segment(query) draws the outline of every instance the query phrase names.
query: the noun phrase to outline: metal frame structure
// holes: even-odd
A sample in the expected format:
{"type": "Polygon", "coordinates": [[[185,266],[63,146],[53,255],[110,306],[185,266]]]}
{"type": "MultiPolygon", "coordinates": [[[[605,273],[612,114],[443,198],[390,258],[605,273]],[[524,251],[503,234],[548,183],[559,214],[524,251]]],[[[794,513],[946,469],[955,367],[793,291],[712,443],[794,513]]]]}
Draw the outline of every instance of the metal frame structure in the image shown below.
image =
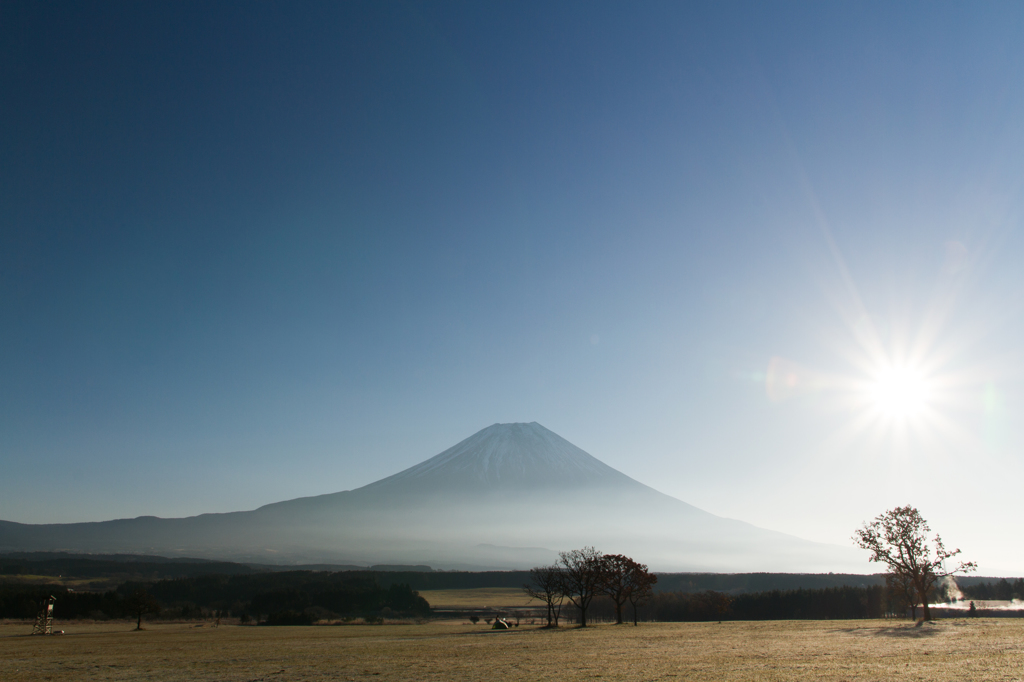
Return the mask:
{"type": "Polygon", "coordinates": [[[56,598],[52,595],[42,603],[35,624],[33,628],[32,635],[53,635],[53,614],[56,598]]]}

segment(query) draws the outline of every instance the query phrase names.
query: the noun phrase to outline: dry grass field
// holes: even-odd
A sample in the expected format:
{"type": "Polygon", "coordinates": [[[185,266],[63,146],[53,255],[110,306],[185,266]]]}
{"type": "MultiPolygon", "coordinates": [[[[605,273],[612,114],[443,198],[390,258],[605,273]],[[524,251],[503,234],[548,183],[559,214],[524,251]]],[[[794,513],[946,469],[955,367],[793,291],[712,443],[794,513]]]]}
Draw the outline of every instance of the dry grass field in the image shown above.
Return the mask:
{"type": "Polygon", "coordinates": [[[530,606],[539,608],[545,606],[543,601],[532,599],[519,588],[476,588],[470,589],[435,590],[422,590],[418,593],[425,598],[433,608],[447,609],[452,608],[463,608],[498,609],[512,607],[523,607],[530,606]]]}
{"type": "Polygon", "coordinates": [[[132,632],[130,623],[60,624],[69,634],[52,637],[25,637],[31,625],[15,623],[0,624],[0,679],[9,682],[28,680],[483,680],[505,679],[614,680],[925,680],[932,682],[959,680],[1017,680],[1024,677],[1024,620],[1010,619],[946,620],[916,628],[912,624],[881,621],[809,621],[646,624],[639,627],[602,625],[582,630],[568,627],[553,631],[522,627],[504,632],[452,621],[412,625],[280,627],[220,626],[191,627],[187,624],[150,624],[143,632],[132,632]]]}

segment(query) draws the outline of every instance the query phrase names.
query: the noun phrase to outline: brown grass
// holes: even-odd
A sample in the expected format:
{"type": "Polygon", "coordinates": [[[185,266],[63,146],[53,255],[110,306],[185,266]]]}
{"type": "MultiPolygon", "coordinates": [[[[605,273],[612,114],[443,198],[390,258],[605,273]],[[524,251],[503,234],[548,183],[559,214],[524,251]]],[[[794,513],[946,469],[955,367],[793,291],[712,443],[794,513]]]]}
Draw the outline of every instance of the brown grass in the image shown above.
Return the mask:
{"type": "Polygon", "coordinates": [[[69,633],[59,637],[29,637],[30,623],[0,624],[0,679],[12,682],[22,680],[421,680],[565,679],[652,680],[662,679],[770,681],[780,680],[1001,680],[1020,679],[1024,665],[1024,620],[1009,619],[947,620],[917,628],[913,624],[881,621],[810,621],[647,624],[639,627],[604,625],[585,629],[565,628],[552,631],[525,627],[501,632],[455,622],[436,622],[418,625],[280,627],[191,627],[187,624],[151,624],[142,632],[131,632],[131,623],[57,624],[69,633]]]}
{"type": "Polygon", "coordinates": [[[537,600],[533,600],[519,588],[478,588],[474,589],[430,590],[420,590],[419,594],[424,597],[433,608],[461,608],[498,609],[510,607],[523,607],[527,606],[544,607],[544,602],[537,600]]]}

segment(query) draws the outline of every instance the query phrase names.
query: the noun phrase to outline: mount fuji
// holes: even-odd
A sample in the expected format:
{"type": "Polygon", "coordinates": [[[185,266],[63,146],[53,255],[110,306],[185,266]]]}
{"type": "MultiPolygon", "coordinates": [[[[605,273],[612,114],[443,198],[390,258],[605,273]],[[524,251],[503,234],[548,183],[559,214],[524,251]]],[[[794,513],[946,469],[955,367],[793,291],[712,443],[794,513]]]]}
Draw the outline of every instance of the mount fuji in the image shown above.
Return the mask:
{"type": "Polygon", "coordinates": [[[0,551],[126,552],[282,563],[427,564],[440,568],[525,568],[555,560],[558,551],[592,545],[605,552],[627,554],[661,571],[863,571],[865,562],[854,549],[816,543],[711,514],[655,490],[610,467],[536,422],[492,425],[422,463],[358,489],[274,503],[249,511],[171,519],[144,517],[92,523],[31,525],[0,521],[0,551]]]}

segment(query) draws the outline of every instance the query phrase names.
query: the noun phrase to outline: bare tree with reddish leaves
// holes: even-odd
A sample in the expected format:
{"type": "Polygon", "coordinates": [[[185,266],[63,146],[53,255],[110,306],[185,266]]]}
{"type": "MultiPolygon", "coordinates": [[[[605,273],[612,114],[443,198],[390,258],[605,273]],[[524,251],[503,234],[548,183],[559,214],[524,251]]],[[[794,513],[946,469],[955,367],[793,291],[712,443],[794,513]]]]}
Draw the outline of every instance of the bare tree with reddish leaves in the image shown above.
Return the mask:
{"type": "MultiPolygon", "coordinates": [[[[629,602],[634,593],[638,590],[642,593],[645,589],[649,590],[657,579],[648,572],[646,565],[640,564],[631,558],[620,554],[602,556],[604,582],[602,586],[603,593],[612,599],[616,610],[616,624],[623,624],[622,609],[625,603],[629,602]],[[649,576],[652,580],[648,586],[645,576],[649,576]]],[[[646,597],[642,594],[637,594],[638,602],[646,597]]]]}
{"type": "Polygon", "coordinates": [[[633,608],[634,622],[634,626],[638,626],[638,609],[639,605],[649,600],[653,593],[653,588],[657,581],[657,576],[649,572],[648,568],[645,564],[634,563],[628,576],[629,587],[627,597],[633,608]]]}
{"type": "Polygon", "coordinates": [[[961,562],[951,570],[946,570],[945,561],[960,554],[960,549],[947,550],[938,534],[930,542],[928,538],[931,529],[916,508],[909,505],[886,511],[856,531],[853,539],[857,545],[871,553],[870,561],[886,564],[894,580],[911,583],[917,594],[917,599],[922,605],[923,620],[931,620],[928,599],[929,593],[939,579],[957,573],[964,573],[976,570],[975,562],[961,562]]]}

